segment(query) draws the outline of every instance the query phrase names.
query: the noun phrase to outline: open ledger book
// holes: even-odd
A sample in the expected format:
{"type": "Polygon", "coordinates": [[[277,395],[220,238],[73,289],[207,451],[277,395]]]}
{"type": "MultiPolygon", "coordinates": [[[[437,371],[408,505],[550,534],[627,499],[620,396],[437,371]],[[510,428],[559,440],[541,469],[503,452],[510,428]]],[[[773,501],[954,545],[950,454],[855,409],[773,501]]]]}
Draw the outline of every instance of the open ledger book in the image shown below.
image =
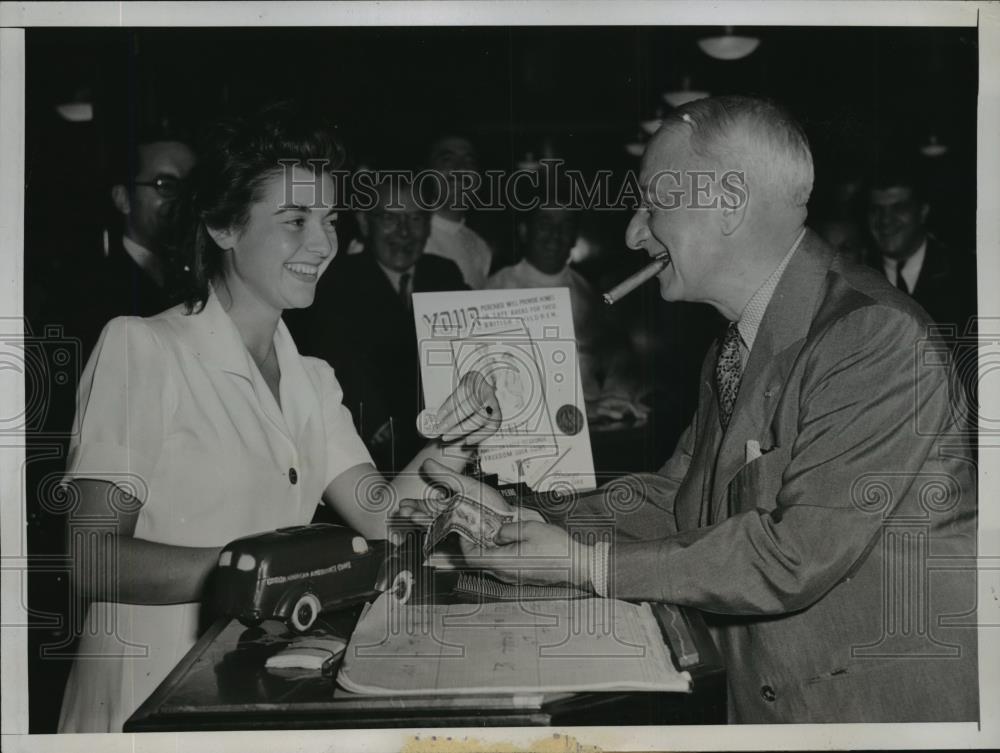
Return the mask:
{"type": "Polygon", "coordinates": [[[533,693],[622,690],[690,692],[691,675],[675,670],[649,604],[635,604],[609,599],[590,599],[436,605],[401,605],[384,594],[365,610],[350,640],[337,681],[347,691],[372,695],[417,695],[485,693],[533,693]]]}

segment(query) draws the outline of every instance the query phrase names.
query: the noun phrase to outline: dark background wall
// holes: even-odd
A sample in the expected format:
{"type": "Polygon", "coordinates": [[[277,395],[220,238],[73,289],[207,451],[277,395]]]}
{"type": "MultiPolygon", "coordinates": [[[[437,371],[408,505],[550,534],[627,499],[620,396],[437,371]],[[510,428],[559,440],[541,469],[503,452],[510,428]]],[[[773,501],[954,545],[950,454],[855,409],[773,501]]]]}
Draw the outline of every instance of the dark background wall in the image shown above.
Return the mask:
{"type": "MultiPolygon", "coordinates": [[[[479,143],[485,167],[508,168],[547,139],[568,162],[583,169],[626,169],[634,165],[622,145],[636,136],[639,122],[665,106],[659,96],[689,74],[693,86],[715,94],[748,93],[777,98],[803,120],[816,155],[818,186],[848,169],[863,168],[886,147],[915,149],[932,129],[952,147],[946,158],[927,162],[941,191],[934,213],[943,231],[970,247],[974,238],[974,189],[977,50],[975,29],[783,27],[745,30],[761,37],[759,50],[741,61],[719,61],[702,54],[695,41],[710,30],[694,27],[612,28],[444,28],[86,30],[28,30],[28,231],[43,230],[56,206],[61,230],[88,233],[108,208],[103,165],[138,123],[165,119],[192,130],[220,115],[246,110],[276,97],[313,102],[336,119],[358,160],[403,167],[420,164],[430,137],[445,131],[469,131],[479,143]],[[52,107],[82,85],[92,88],[96,120],[82,125],[60,120],[52,107]]],[[[30,253],[56,253],[59,244],[35,244],[30,253]]]]}

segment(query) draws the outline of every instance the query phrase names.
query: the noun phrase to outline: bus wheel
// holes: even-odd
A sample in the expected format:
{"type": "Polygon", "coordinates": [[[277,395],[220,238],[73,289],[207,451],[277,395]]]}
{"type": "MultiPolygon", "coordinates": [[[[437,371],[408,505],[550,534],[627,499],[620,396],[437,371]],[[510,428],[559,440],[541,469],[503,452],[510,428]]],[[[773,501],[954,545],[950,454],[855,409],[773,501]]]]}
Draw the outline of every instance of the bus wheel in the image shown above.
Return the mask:
{"type": "Polygon", "coordinates": [[[306,592],[299,597],[294,604],[290,614],[289,620],[293,628],[300,632],[304,632],[310,628],[315,621],[319,614],[321,606],[319,599],[312,592],[306,592]]]}

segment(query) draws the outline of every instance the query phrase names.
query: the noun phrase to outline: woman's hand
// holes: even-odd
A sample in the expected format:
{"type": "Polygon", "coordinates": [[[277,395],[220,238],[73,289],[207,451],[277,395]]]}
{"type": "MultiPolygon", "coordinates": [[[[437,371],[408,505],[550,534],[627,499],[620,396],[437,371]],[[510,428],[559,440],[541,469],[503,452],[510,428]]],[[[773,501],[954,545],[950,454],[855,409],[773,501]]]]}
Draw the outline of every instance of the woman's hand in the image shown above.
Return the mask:
{"type": "Polygon", "coordinates": [[[434,459],[426,459],[422,465],[420,470],[432,486],[430,491],[420,499],[402,499],[399,505],[399,514],[404,517],[416,519],[427,519],[428,523],[447,508],[454,494],[460,494],[484,505],[503,515],[519,518],[519,508],[513,507],[493,488],[474,479],[454,471],[434,459]]]}
{"type": "Polygon", "coordinates": [[[574,540],[565,530],[553,525],[532,521],[505,524],[499,530],[495,547],[484,547],[461,538],[460,543],[466,563],[470,566],[488,570],[500,579],[508,582],[538,585],[547,585],[567,583],[588,590],[592,589],[589,568],[591,547],[574,540]]]}
{"type": "MultiPolygon", "coordinates": [[[[499,430],[502,419],[501,409],[493,387],[479,372],[470,371],[463,376],[454,392],[448,397],[436,413],[426,410],[417,416],[417,429],[426,438],[438,438],[426,445],[391,482],[397,499],[401,500],[397,511],[404,516],[413,518],[434,517],[445,505],[445,500],[450,494],[435,494],[427,485],[427,475],[450,474],[457,477],[478,445],[499,430]]],[[[491,490],[501,504],[506,505],[495,491],[491,490]]],[[[457,491],[447,484],[440,484],[447,489],[457,491]]]]}
{"type": "Polygon", "coordinates": [[[458,474],[467,464],[476,447],[499,429],[502,420],[501,409],[493,387],[478,371],[470,371],[463,376],[454,392],[448,397],[437,412],[426,410],[417,416],[417,429],[424,437],[434,439],[423,448],[391,482],[397,498],[401,500],[399,512],[410,517],[431,515],[442,507],[427,488],[425,463],[432,458],[446,473],[458,474]]]}
{"type": "Polygon", "coordinates": [[[440,437],[441,442],[450,443],[460,440],[467,446],[476,446],[499,430],[502,419],[500,405],[493,385],[477,371],[471,370],[464,374],[455,390],[444,402],[436,413],[425,410],[417,417],[417,429],[424,437],[431,438],[440,437]]]}

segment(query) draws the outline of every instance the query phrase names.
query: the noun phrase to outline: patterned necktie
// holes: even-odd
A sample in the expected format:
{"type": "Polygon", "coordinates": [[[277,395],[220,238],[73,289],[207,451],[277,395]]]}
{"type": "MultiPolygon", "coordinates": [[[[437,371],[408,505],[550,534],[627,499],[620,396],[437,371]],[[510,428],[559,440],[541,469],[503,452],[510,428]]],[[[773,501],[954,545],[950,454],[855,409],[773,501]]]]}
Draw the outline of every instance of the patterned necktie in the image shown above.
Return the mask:
{"type": "Polygon", "coordinates": [[[409,310],[411,305],[410,288],[411,273],[402,273],[400,278],[398,295],[404,307],[409,310]]]}
{"type": "Polygon", "coordinates": [[[903,292],[909,295],[910,291],[908,286],[903,276],[902,271],[905,264],[905,260],[897,266],[896,273],[896,287],[903,292]]]}
{"type": "Polygon", "coordinates": [[[721,345],[715,370],[716,383],[719,402],[720,416],[723,428],[727,427],[731,416],[738,392],[742,375],[742,363],[740,353],[740,336],[737,324],[734,322],[729,325],[721,345]]]}

